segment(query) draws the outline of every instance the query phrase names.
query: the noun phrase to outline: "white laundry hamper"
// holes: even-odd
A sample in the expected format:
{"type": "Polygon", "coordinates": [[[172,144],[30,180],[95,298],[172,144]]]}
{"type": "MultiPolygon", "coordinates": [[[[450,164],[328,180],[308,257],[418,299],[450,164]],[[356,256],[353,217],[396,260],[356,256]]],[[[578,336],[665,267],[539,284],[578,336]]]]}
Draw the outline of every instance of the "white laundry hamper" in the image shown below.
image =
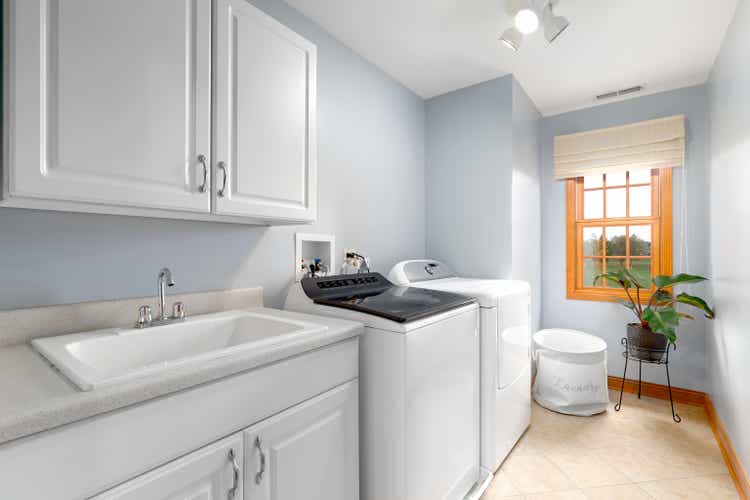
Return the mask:
{"type": "Polygon", "coordinates": [[[609,397],[607,379],[607,347],[605,342],[599,337],[575,330],[563,329],[545,329],[534,333],[534,357],[536,361],[536,375],[533,392],[534,399],[542,406],[556,412],[581,416],[589,416],[606,411],[609,403],[609,397]]]}

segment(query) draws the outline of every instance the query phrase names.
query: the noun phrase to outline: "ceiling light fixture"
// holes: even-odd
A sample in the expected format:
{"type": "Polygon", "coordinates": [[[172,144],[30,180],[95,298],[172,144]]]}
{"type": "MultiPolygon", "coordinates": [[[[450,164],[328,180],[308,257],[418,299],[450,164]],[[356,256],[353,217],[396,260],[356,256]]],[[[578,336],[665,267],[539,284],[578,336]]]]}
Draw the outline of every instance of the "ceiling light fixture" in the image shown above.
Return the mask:
{"type": "Polygon", "coordinates": [[[500,38],[501,43],[515,52],[519,49],[523,39],[522,35],[515,27],[511,27],[504,32],[500,38]]]}
{"type": "Polygon", "coordinates": [[[553,6],[560,0],[522,0],[522,7],[515,12],[514,19],[514,26],[505,30],[499,40],[507,47],[514,51],[518,51],[522,43],[524,35],[529,35],[538,30],[540,23],[540,16],[544,29],[544,35],[548,43],[553,43],[570,25],[569,20],[562,16],[556,16],[553,12],[553,6]]]}

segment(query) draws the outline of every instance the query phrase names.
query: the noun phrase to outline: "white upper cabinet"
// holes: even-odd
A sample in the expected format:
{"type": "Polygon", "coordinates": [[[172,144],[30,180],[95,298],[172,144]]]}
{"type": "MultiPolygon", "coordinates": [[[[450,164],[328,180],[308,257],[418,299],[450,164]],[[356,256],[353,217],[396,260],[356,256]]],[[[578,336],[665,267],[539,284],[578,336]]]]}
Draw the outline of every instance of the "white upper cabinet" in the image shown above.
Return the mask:
{"type": "Polygon", "coordinates": [[[314,45],[243,0],[216,0],[214,43],[215,106],[214,113],[215,212],[221,214],[284,220],[311,221],[315,219],[317,201],[316,168],[316,49],[314,45]]]}
{"type": "Polygon", "coordinates": [[[41,1],[11,0],[6,15],[8,54],[6,126],[9,130],[7,182],[6,191],[10,196],[85,203],[210,213],[210,190],[200,191],[205,182],[199,154],[210,160],[210,0],[47,0],[41,1]]]}
{"type": "Polygon", "coordinates": [[[2,206],[266,224],[309,222],[316,218],[316,46],[242,0],[8,0],[4,1],[4,153],[2,206]]]}

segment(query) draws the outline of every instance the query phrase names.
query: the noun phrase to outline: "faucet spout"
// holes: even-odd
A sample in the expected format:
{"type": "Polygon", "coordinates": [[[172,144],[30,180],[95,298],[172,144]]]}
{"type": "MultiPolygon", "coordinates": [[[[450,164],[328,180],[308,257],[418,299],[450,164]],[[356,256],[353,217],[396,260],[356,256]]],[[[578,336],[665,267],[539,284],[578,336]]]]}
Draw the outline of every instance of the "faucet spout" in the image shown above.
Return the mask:
{"type": "Polygon", "coordinates": [[[175,284],[173,279],[171,270],[165,267],[160,270],[158,277],[158,293],[159,299],[158,319],[163,320],[167,320],[168,318],[165,305],[166,297],[166,286],[171,287],[175,284]]]}
{"type": "Polygon", "coordinates": [[[167,286],[174,286],[174,281],[172,275],[172,273],[170,269],[165,267],[160,270],[159,275],[159,279],[162,280],[162,279],[166,281],[167,286]]]}

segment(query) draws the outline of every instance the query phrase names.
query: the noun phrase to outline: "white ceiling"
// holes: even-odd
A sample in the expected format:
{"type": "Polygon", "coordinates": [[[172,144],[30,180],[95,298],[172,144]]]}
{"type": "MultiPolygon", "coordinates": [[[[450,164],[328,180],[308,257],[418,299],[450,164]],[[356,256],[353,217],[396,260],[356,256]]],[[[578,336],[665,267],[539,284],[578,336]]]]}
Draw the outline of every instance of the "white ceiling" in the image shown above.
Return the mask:
{"type": "Polygon", "coordinates": [[[286,0],[291,5],[322,26],[334,36],[422,97],[427,98],[513,72],[543,115],[550,115],[597,104],[594,95],[637,85],[645,85],[643,94],[705,83],[738,0],[560,0],[554,11],[569,18],[572,24],[552,45],[548,45],[541,30],[526,38],[520,52],[514,53],[498,43],[498,35],[513,22],[506,11],[511,7],[501,0],[286,0]]]}

